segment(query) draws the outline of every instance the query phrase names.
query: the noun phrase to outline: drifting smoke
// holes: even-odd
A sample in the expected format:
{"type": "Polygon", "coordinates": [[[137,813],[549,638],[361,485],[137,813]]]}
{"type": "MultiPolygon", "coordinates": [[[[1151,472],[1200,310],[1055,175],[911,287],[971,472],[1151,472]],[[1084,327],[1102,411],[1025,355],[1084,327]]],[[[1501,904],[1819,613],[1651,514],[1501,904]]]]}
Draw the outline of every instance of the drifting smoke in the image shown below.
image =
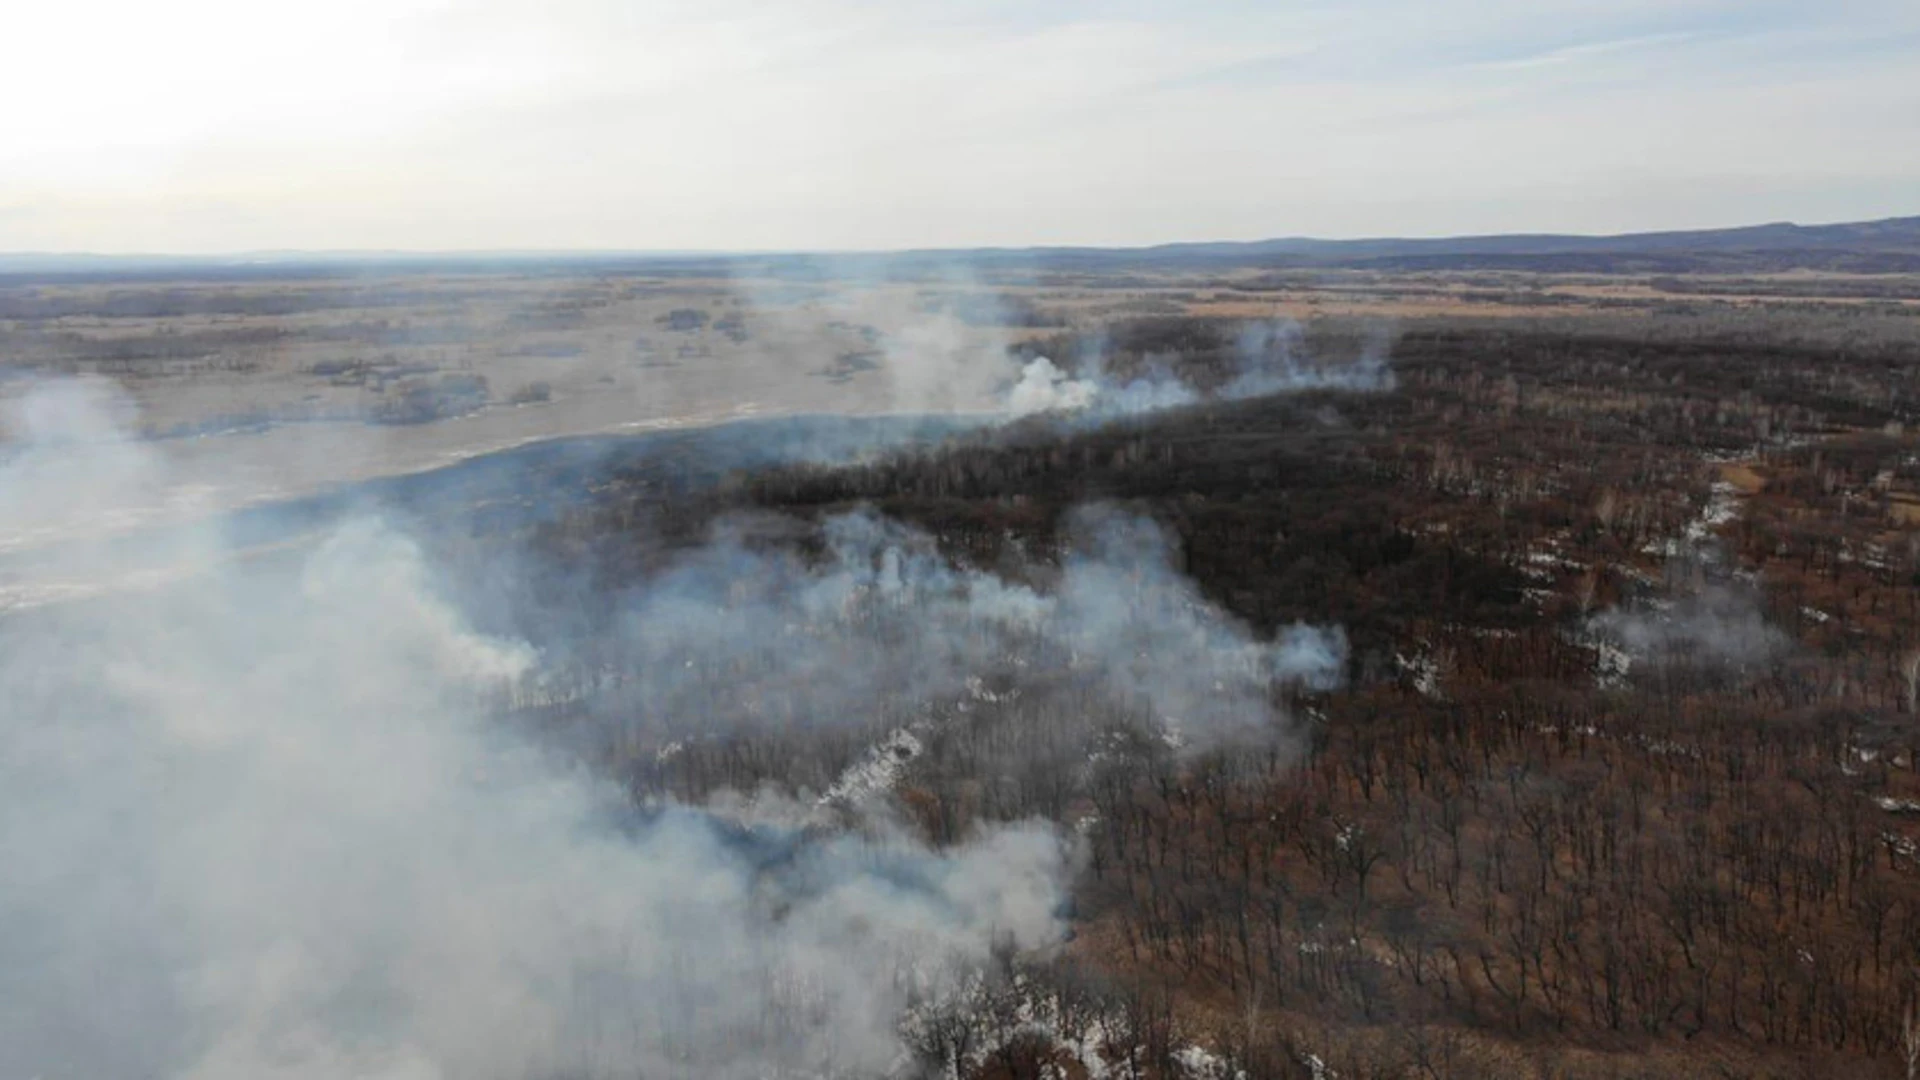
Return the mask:
{"type": "Polygon", "coordinates": [[[1203,392],[1181,380],[1163,364],[1150,364],[1147,372],[1125,383],[1108,376],[1097,353],[1082,364],[1082,375],[1070,375],[1044,356],[1026,364],[1004,400],[1007,414],[1017,417],[1041,413],[1077,414],[1100,419],[1144,413],[1209,400],[1237,400],[1313,389],[1384,390],[1393,387],[1389,333],[1377,327],[1367,333],[1358,357],[1337,362],[1318,361],[1309,356],[1301,326],[1291,321],[1247,324],[1240,333],[1234,353],[1234,374],[1214,391],[1203,392]]]}
{"type": "MultiPolygon", "coordinates": [[[[728,821],[700,808],[669,805],[640,813],[618,792],[493,722],[482,704],[536,662],[526,645],[479,635],[430,587],[420,549],[376,522],[344,524],[306,555],[240,563],[219,552],[190,583],[40,608],[0,622],[0,1076],[29,1077],[337,1078],[857,1075],[893,1070],[903,1054],[894,1026],[910,994],[939,997],[952,972],[982,959],[998,939],[1029,948],[1053,940],[1069,859],[1051,826],[1005,825],[938,853],[883,827],[826,839],[728,821]]],[[[139,446],[117,439],[97,392],[69,385],[30,395],[12,419],[38,443],[0,469],[0,528],[39,527],[42,500],[113,501],[141,468],[139,446]]],[[[103,576],[117,572],[105,548],[86,555],[103,576]]]]}
{"type": "Polygon", "coordinates": [[[1335,389],[1374,391],[1391,389],[1394,384],[1390,365],[1391,337],[1386,329],[1376,325],[1367,329],[1359,355],[1351,361],[1331,363],[1314,360],[1306,347],[1303,330],[1297,322],[1283,321],[1247,324],[1240,334],[1237,351],[1239,367],[1235,377],[1220,391],[1221,398],[1240,399],[1311,389],[1335,389]]]}
{"type": "MultiPolygon", "coordinates": [[[[723,795],[707,805],[646,806],[496,716],[509,687],[541,683],[559,658],[477,631],[433,585],[420,547],[376,520],[340,523],[308,550],[239,559],[210,525],[197,536],[191,577],[15,613],[0,629],[0,1053],[0,1075],[44,1078],[150,1076],[219,1080],[657,1075],[695,1077],[881,1075],[905,1067],[898,1023],[909,1005],[953,995],[1000,942],[1031,949],[1058,939],[1071,845],[1047,823],[995,825],[936,851],[870,814],[857,834],[800,828],[809,815],[723,795]]],[[[1338,681],[1346,648],[1340,633],[1299,626],[1266,643],[1211,606],[1172,567],[1170,542],[1151,521],[1092,508],[1073,520],[1074,545],[1040,589],[957,567],[924,535],[868,513],[830,520],[823,559],[754,546],[751,523],[736,523],[631,597],[611,644],[615,685],[631,716],[713,731],[868,721],[887,704],[957,693],[981,672],[1052,665],[1110,697],[1142,701],[1162,726],[1194,745],[1285,734],[1274,686],[1338,681]]],[[[29,393],[9,419],[28,445],[0,468],[0,532],[40,529],[46,505],[112,506],[166,470],[114,426],[120,401],[100,386],[64,383],[29,393]]],[[[126,544],[74,547],[68,569],[109,580],[123,574],[126,544]]]]}
{"type": "Polygon", "coordinates": [[[1076,538],[1050,589],[1040,590],[956,566],[941,556],[932,537],[866,512],[839,516],[825,523],[826,557],[811,563],[786,550],[755,548],[744,524],[723,525],[713,541],[653,580],[622,606],[629,613],[599,664],[605,685],[593,689],[611,723],[630,726],[625,738],[669,739],[723,730],[817,728],[871,721],[880,710],[900,716],[959,695],[983,676],[1018,676],[1019,670],[1070,672],[1106,698],[1145,705],[1154,720],[1196,748],[1287,734],[1270,692],[1277,683],[1329,688],[1343,675],[1347,644],[1341,631],[1299,625],[1268,643],[1210,604],[1171,565],[1169,540],[1151,521],[1109,509],[1088,507],[1070,523],[1076,538]],[[697,717],[697,729],[676,728],[697,717]]]}
{"type": "Polygon", "coordinates": [[[1088,538],[1086,552],[1069,560],[1058,592],[1059,632],[1079,658],[1090,659],[1115,687],[1148,700],[1181,737],[1203,746],[1248,739],[1270,730],[1276,718],[1267,700],[1269,687],[1278,682],[1328,690],[1343,678],[1348,647],[1343,631],[1295,624],[1271,644],[1252,639],[1245,627],[1205,602],[1189,580],[1171,570],[1169,542],[1150,521],[1097,508],[1082,511],[1076,524],[1088,538]]]}
{"type": "Polygon", "coordinates": [[[821,279],[735,278],[730,289],[751,319],[752,335],[744,345],[767,371],[792,368],[798,357],[829,395],[818,400],[834,411],[870,411],[917,414],[982,412],[996,408],[996,393],[1007,378],[1010,333],[998,314],[999,301],[959,267],[944,267],[930,279],[918,274],[894,275],[867,260],[820,260],[821,279]]]}
{"type": "Polygon", "coordinates": [[[119,422],[133,414],[132,400],[109,381],[76,379],[41,385],[32,392],[6,402],[0,413],[0,467],[5,469],[11,481],[0,489],[0,518],[7,526],[0,538],[0,553],[36,544],[79,542],[155,509],[150,492],[160,484],[153,461],[119,437],[119,422]]]}
{"type": "Polygon", "coordinates": [[[1617,643],[1634,660],[1662,667],[1681,664],[1751,668],[1776,658],[1788,650],[1791,639],[1767,622],[1752,589],[1716,584],[1682,598],[1662,609],[1604,612],[1590,620],[1591,630],[1617,643]]]}

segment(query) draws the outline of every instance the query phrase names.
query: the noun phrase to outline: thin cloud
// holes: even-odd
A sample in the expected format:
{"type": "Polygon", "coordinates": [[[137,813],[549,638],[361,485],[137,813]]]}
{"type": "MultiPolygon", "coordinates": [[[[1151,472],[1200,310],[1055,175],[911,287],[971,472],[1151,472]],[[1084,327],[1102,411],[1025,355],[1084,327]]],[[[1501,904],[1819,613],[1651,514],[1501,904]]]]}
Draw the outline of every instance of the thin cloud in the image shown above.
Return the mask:
{"type": "Polygon", "coordinates": [[[631,4],[592,0],[252,5],[229,0],[187,0],[161,8],[125,0],[86,0],[24,12],[0,58],[0,94],[37,105],[0,114],[0,204],[17,209],[0,230],[0,249],[217,251],[289,247],[739,249],[843,249],[1045,243],[1127,244],[1198,238],[1569,229],[1599,231],[1731,223],[1698,214],[1813,220],[1912,213],[1920,142],[1920,8],[1878,0],[1817,6],[1686,2],[1417,3],[1405,0],[1298,6],[1140,2],[1090,8],[843,0],[631,4]],[[1754,93],[1791,100],[1784,114],[1755,108],[1754,93]],[[1741,199],[1711,198],[1730,178],[1741,199]]]}

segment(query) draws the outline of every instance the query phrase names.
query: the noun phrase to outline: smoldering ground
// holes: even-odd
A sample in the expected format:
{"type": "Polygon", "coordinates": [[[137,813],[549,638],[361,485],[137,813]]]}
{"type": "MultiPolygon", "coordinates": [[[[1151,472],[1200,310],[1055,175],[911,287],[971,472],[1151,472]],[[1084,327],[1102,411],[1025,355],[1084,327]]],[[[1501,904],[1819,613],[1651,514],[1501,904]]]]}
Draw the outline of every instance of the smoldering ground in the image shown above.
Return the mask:
{"type": "MultiPolygon", "coordinates": [[[[937,1000],[1000,942],[1031,949],[1058,939],[1072,847],[1050,823],[994,823],[936,850],[869,811],[859,831],[799,834],[787,818],[669,802],[637,816],[627,793],[495,714],[508,687],[539,682],[544,656],[532,644],[482,633],[436,582],[421,546],[378,520],[337,523],[310,549],[238,561],[215,526],[191,537],[190,575],[0,620],[0,989],[0,1072],[37,1077],[416,1077],[877,1075],[908,1068],[897,1025],[910,1002],[937,1000]]],[[[1340,637],[1306,628],[1265,644],[1207,605],[1168,565],[1166,539],[1140,519],[1094,510],[1081,519],[1083,542],[1044,591],[954,567],[922,536],[869,514],[831,522],[826,561],[747,551],[723,535],[632,597],[619,643],[647,714],[723,731],[746,706],[694,684],[762,657],[759,700],[787,700],[787,723],[828,726],[880,709],[882,700],[934,697],[1030,640],[1080,665],[1114,693],[1142,696],[1189,737],[1234,739],[1284,723],[1267,691],[1277,679],[1323,684],[1339,676],[1340,637]]],[[[58,384],[25,397],[27,446],[0,470],[1,528],[37,527],[47,505],[111,506],[158,465],[117,432],[114,399],[99,386],[58,384]]],[[[70,573],[114,576],[126,549],[78,540],[63,555],[70,573]]]]}

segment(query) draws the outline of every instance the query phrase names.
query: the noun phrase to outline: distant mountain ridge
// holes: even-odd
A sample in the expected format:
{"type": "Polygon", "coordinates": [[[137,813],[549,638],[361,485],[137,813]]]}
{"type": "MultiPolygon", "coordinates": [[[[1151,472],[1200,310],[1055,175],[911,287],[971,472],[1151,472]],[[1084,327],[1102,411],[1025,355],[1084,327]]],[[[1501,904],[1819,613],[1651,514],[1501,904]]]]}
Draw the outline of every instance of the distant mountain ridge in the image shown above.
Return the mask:
{"type": "Polygon", "coordinates": [[[211,276],[220,278],[393,271],[730,273],[745,270],[806,274],[834,268],[856,271],[957,264],[999,270],[1110,272],[1131,269],[1364,269],[1390,271],[1501,269],[1549,272],[1664,273],[1755,273],[1800,269],[1861,273],[1920,272],[1920,215],[1810,226],[1781,222],[1732,228],[1597,235],[1565,234],[1502,234],[1433,238],[1377,238],[1342,240],[1290,237],[1250,241],[1184,242],[1134,248],[1074,247],[943,249],[840,253],[728,253],[645,251],[475,251],[471,252],[283,251],[222,255],[0,253],[0,280],[81,277],[211,276]]]}
{"type": "Polygon", "coordinates": [[[1055,264],[1109,265],[1128,262],[1184,266],[1410,270],[1427,269],[1519,269],[1572,272],[1751,272],[1798,269],[1904,272],[1920,271],[1920,215],[1869,221],[1807,226],[1784,222],[1731,228],[1602,235],[1558,234],[1502,234],[1436,238],[1381,238],[1342,240],[1293,237],[1243,242],[1176,243],[1136,249],[1065,248],[1005,249],[969,253],[989,261],[1037,260],[1055,264]]]}
{"type": "MultiPolygon", "coordinates": [[[[1548,254],[1578,252],[1737,251],[1891,249],[1920,252],[1920,216],[1864,222],[1808,226],[1785,222],[1722,229],[1671,231],[1607,235],[1551,234],[1500,234],[1428,239],[1323,240],[1310,238],[1286,238],[1251,242],[1243,246],[1251,254],[1288,254],[1344,258],[1365,258],[1433,254],[1548,254]]],[[[1150,249],[1175,254],[1185,250],[1200,251],[1232,245],[1176,244],[1150,249]]]]}

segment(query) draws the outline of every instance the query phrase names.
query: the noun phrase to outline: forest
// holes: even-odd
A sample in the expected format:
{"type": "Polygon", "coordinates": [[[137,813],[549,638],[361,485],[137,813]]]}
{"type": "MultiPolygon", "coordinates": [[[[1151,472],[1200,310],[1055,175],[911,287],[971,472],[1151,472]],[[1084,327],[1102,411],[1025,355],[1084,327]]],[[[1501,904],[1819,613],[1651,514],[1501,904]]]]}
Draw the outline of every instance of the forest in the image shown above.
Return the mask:
{"type": "MultiPolygon", "coordinates": [[[[557,570],[508,620],[609,619],[627,596],[730,528],[744,549],[828,561],[839,516],[866,512],[911,529],[951,566],[1047,588],[1085,543],[1085,506],[1115,507],[1154,523],[1202,599],[1265,639],[1301,623],[1338,624],[1346,642],[1334,679],[1265,683],[1265,731],[1209,747],[1155,735],[1153,703],[1089,689],[1048,641],[1028,642],[1032,664],[990,663],[944,701],[899,700],[841,727],[750,721],[756,685],[781,689],[781,660],[749,655],[674,688],[676,709],[657,707],[643,650],[578,648],[570,672],[510,691],[510,713],[585,750],[640,800],[766,789],[819,793],[882,746],[886,804],[933,844],[954,843],[978,822],[1048,818],[1083,838],[1068,943],[1039,955],[1005,954],[957,1019],[923,1018],[913,1037],[930,1070],[976,1077],[1085,1076],[1088,1039],[1114,1076],[1188,1076],[1198,1047],[1222,1076],[1908,1076],[1920,1052],[1920,788],[1913,771],[1920,676],[1920,454],[1910,431],[1920,370],[1912,342],[1881,334],[1835,348],[1830,327],[1755,338],[1717,327],[1457,323],[1404,328],[1392,345],[1392,389],[1315,390],[1074,424],[1048,416],[878,451],[857,464],[771,464],[695,481],[675,455],[621,464],[582,505],[512,535],[557,570]],[[675,725],[689,711],[708,717],[706,735],[675,725]]],[[[1114,327],[1106,363],[1167,365],[1199,387],[1216,383],[1231,324],[1164,317],[1114,327]]],[[[1353,326],[1309,326],[1318,353],[1360,350],[1353,326]]],[[[440,543],[480,550],[503,538],[477,525],[440,543]]],[[[603,623],[574,641],[619,637],[603,623]]]]}
{"type": "MultiPolygon", "coordinates": [[[[1620,308],[1385,319],[1369,308],[1295,319],[1148,303],[1089,315],[1085,293],[1003,312],[1017,333],[944,340],[927,326],[988,331],[998,309],[979,291],[959,315],[915,303],[898,326],[845,323],[788,363],[807,384],[858,389],[870,407],[648,419],[584,376],[498,402],[481,373],[425,372],[401,394],[420,412],[347,428],[154,438],[131,392],[97,377],[25,379],[3,416],[24,439],[1,464],[0,679],[16,721],[0,728],[0,962],[1,1069],[42,1076],[469,1075],[510,1079],[1343,1080],[1347,1079],[1920,1076],[1920,321],[1900,302],[1688,297],[1620,308]],[[317,478],[354,474],[340,448],[426,440],[390,471],[222,502],[277,465],[222,456],[274,440],[317,478]],[[622,425],[495,446],[478,424],[538,426],[564,400],[622,425]],[[991,407],[920,408],[958,371],[991,407]],[[831,379],[813,365],[858,347],[831,379]]],[[[655,332],[785,341],[763,311],[653,297],[655,332]]]]}

